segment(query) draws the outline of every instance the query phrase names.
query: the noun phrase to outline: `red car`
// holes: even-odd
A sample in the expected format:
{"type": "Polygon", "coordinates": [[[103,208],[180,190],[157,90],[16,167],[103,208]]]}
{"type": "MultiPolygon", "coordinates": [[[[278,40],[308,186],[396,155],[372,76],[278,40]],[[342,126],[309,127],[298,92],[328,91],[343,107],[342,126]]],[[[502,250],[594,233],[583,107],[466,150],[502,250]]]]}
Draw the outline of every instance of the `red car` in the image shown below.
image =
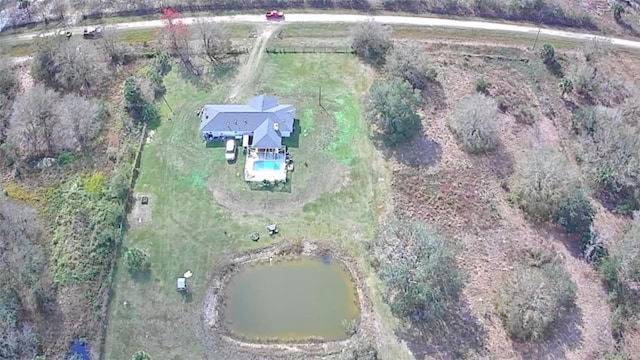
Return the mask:
{"type": "Polygon", "coordinates": [[[277,10],[273,10],[271,11],[266,13],[266,19],[269,20],[282,20],[284,19],[284,15],[283,12],[277,10]]]}

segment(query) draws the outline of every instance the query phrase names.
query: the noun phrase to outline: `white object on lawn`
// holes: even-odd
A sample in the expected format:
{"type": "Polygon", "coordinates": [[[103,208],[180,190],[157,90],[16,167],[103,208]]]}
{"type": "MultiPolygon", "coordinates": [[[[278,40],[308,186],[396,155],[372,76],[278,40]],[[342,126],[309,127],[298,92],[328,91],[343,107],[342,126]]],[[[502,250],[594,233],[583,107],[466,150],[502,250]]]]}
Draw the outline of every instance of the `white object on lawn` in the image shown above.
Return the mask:
{"type": "Polygon", "coordinates": [[[193,274],[190,270],[186,272],[185,272],[183,276],[183,277],[187,279],[193,276],[193,274]]]}

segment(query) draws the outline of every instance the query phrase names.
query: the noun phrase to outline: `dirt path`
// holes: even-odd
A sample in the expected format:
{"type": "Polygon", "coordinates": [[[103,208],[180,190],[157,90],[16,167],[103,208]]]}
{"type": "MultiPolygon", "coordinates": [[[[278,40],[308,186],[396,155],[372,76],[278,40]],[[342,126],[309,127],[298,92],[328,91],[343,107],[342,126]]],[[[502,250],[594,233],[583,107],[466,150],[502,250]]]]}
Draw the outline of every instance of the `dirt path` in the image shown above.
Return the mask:
{"type": "Polygon", "coordinates": [[[261,59],[264,53],[269,40],[280,24],[271,23],[273,24],[268,24],[263,28],[261,33],[257,36],[250,53],[247,62],[239,69],[237,78],[228,96],[227,102],[233,102],[245,85],[247,85],[253,78],[258,70],[261,59]]]}

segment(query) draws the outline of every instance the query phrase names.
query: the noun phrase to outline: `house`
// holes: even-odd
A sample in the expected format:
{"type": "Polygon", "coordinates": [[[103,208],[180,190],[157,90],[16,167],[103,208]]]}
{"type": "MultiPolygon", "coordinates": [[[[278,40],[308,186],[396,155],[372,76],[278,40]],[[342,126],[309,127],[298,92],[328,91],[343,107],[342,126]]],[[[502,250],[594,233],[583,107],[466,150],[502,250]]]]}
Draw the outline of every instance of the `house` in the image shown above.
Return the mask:
{"type": "Polygon", "coordinates": [[[205,105],[199,113],[200,119],[200,131],[204,140],[208,142],[230,138],[241,139],[251,138],[250,148],[259,149],[279,150],[283,148],[282,139],[291,136],[294,129],[295,108],[291,105],[280,105],[274,97],[266,95],[259,95],[249,100],[248,104],[205,105]]]}

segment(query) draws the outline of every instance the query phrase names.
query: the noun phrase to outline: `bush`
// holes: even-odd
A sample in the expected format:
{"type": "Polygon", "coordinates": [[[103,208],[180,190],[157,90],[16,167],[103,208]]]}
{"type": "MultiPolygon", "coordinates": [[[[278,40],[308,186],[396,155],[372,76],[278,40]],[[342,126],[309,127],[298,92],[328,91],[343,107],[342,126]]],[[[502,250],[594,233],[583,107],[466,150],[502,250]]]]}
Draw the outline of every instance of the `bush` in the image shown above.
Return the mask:
{"type": "Polygon", "coordinates": [[[473,153],[481,153],[488,152],[495,149],[498,145],[498,137],[496,121],[497,117],[497,107],[495,101],[491,98],[479,94],[475,94],[461,99],[458,103],[452,115],[449,119],[448,126],[457,138],[459,142],[464,150],[473,153]]]}
{"type": "Polygon", "coordinates": [[[615,260],[617,272],[620,280],[625,281],[640,281],[640,242],[637,240],[640,239],[640,220],[636,219],[613,248],[610,252],[615,260]]]}
{"type": "Polygon", "coordinates": [[[534,259],[536,263],[529,265],[521,265],[509,275],[498,294],[497,307],[498,312],[503,321],[503,325],[508,335],[515,340],[526,341],[531,340],[536,341],[541,340],[549,336],[552,325],[562,317],[575,303],[575,285],[562,265],[556,259],[534,259]]]}
{"type": "Polygon", "coordinates": [[[563,77],[558,85],[561,92],[561,97],[564,97],[565,94],[570,93],[572,92],[574,88],[572,80],[566,77],[563,77]]]}
{"type": "Polygon", "coordinates": [[[143,351],[138,351],[132,356],[131,360],[150,360],[152,359],[150,355],[143,351]]]}
{"type": "Polygon", "coordinates": [[[599,95],[601,86],[603,81],[602,76],[597,71],[595,66],[588,64],[584,64],[579,66],[578,66],[573,75],[574,82],[573,83],[576,93],[589,99],[595,99],[599,95]]]}
{"type": "Polygon", "coordinates": [[[572,129],[575,134],[579,135],[592,137],[595,134],[597,126],[597,113],[595,109],[591,107],[580,107],[572,114],[572,129]]]}
{"type": "Polygon", "coordinates": [[[134,274],[145,271],[149,266],[146,254],[140,250],[136,248],[129,248],[124,255],[124,262],[128,269],[131,274],[134,274]]]}
{"type": "Polygon", "coordinates": [[[390,146],[394,146],[413,137],[420,130],[420,118],[417,111],[422,102],[421,96],[418,91],[413,89],[411,85],[403,79],[393,77],[389,79],[382,78],[374,82],[364,100],[364,107],[366,116],[371,124],[374,126],[374,134],[382,140],[385,145],[390,146]]]}
{"type": "Polygon", "coordinates": [[[549,219],[562,200],[567,198],[576,181],[576,176],[565,156],[554,148],[535,148],[529,150],[523,159],[516,163],[514,173],[511,178],[511,189],[516,196],[519,206],[530,216],[544,220],[549,219]]]}
{"type": "Polygon", "coordinates": [[[525,105],[518,105],[515,109],[513,113],[514,117],[517,122],[529,125],[533,124],[538,120],[533,110],[529,107],[525,105]]]}
{"type": "Polygon", "coordinates": [[[391,50],[386,59],[385,66],[386,71],[391,75],[395,77],[402,78],[408,82],[416,89],[425,89],[430,81],[434,81],[437,75],[434,69],[430,68],[428,65],[424,49],[414,43],[404,43],[395,45],[391,50]]]}
{"type": "Polygon", "coordinates": [[[580,132],[584,132],[592,136],[582,136],[580,144],[584,159],[584,168],[591,176],[596,186],[612,200],[619,211],[630,212],[638,207],[640,184],[640,128],[637,124],[637,115],[633,108],[635,99],[631,99],[630,103],[626,104],[618,111],[609,111],[605,109],[585,110],[587,112],[577,112],[574,121],[580,132]]]}
{"type": "Polygon", "coordinates": [[[379,360],[377,350],[370,340],[364,339],[362,340],[356,340],[353,344],[353,348],[349,351],[344,351],[342,356],[339,358],[342,360],[379,360]]]}
{"type": "Polygon", "coordinates": [[[416,221],[393,222],[383,225],[376,235],[372,256],[376,265],[376,269],[384,285],[384,297],[389,304],[394,315],[415,322],[425,322],[435,326],[440,325],[444,320],[449,305],[457,299],[462,286],[461,276],[456,266],[455,251],[447,239],[431,226],[416,221]]]}
{"type": "Polygon", "coordinates": [[[482,78],[477,78],[474,82],[474,87],[475,91],[481,93],[486,94],[488,90],[488,87],[489,85],[485,79],[481,77],[482,78]]]}
{"type": "Polygon", "coordinates": [[[574,188],[570,193],[568,197],[562,200],[554,211],[553,216],[553,221],[564,228],[567,233],[586,234],[590,233],[590,227],[597,212],[585,195],[582,189],[578,188],[574,188]]]}
{"type": "Polygon", "coordinates": [[[378,22],[368,21],[359,23],[353,27],[352,32],[351,46],[357,56],[362,60],[373,65],[379,66],[383,65],[387,53],[392,46],[391,37],[392,28],[381,24],[378,22]]]}
{"type": "Polygon", "coordinates": [[[0,94],[9,97],[13,97],[15,91],[18,83],[16,73],[13,67],[13,60],[2,57],[0,60],[0,94]]]}
{"type": "Polygon", "coordinates": [[[548,43],[544,43],[546,44],[543,44],[540,52],[540,55],[544,62],[547,64],[555,60],[555,49],[553,45],[548,43]]]}

